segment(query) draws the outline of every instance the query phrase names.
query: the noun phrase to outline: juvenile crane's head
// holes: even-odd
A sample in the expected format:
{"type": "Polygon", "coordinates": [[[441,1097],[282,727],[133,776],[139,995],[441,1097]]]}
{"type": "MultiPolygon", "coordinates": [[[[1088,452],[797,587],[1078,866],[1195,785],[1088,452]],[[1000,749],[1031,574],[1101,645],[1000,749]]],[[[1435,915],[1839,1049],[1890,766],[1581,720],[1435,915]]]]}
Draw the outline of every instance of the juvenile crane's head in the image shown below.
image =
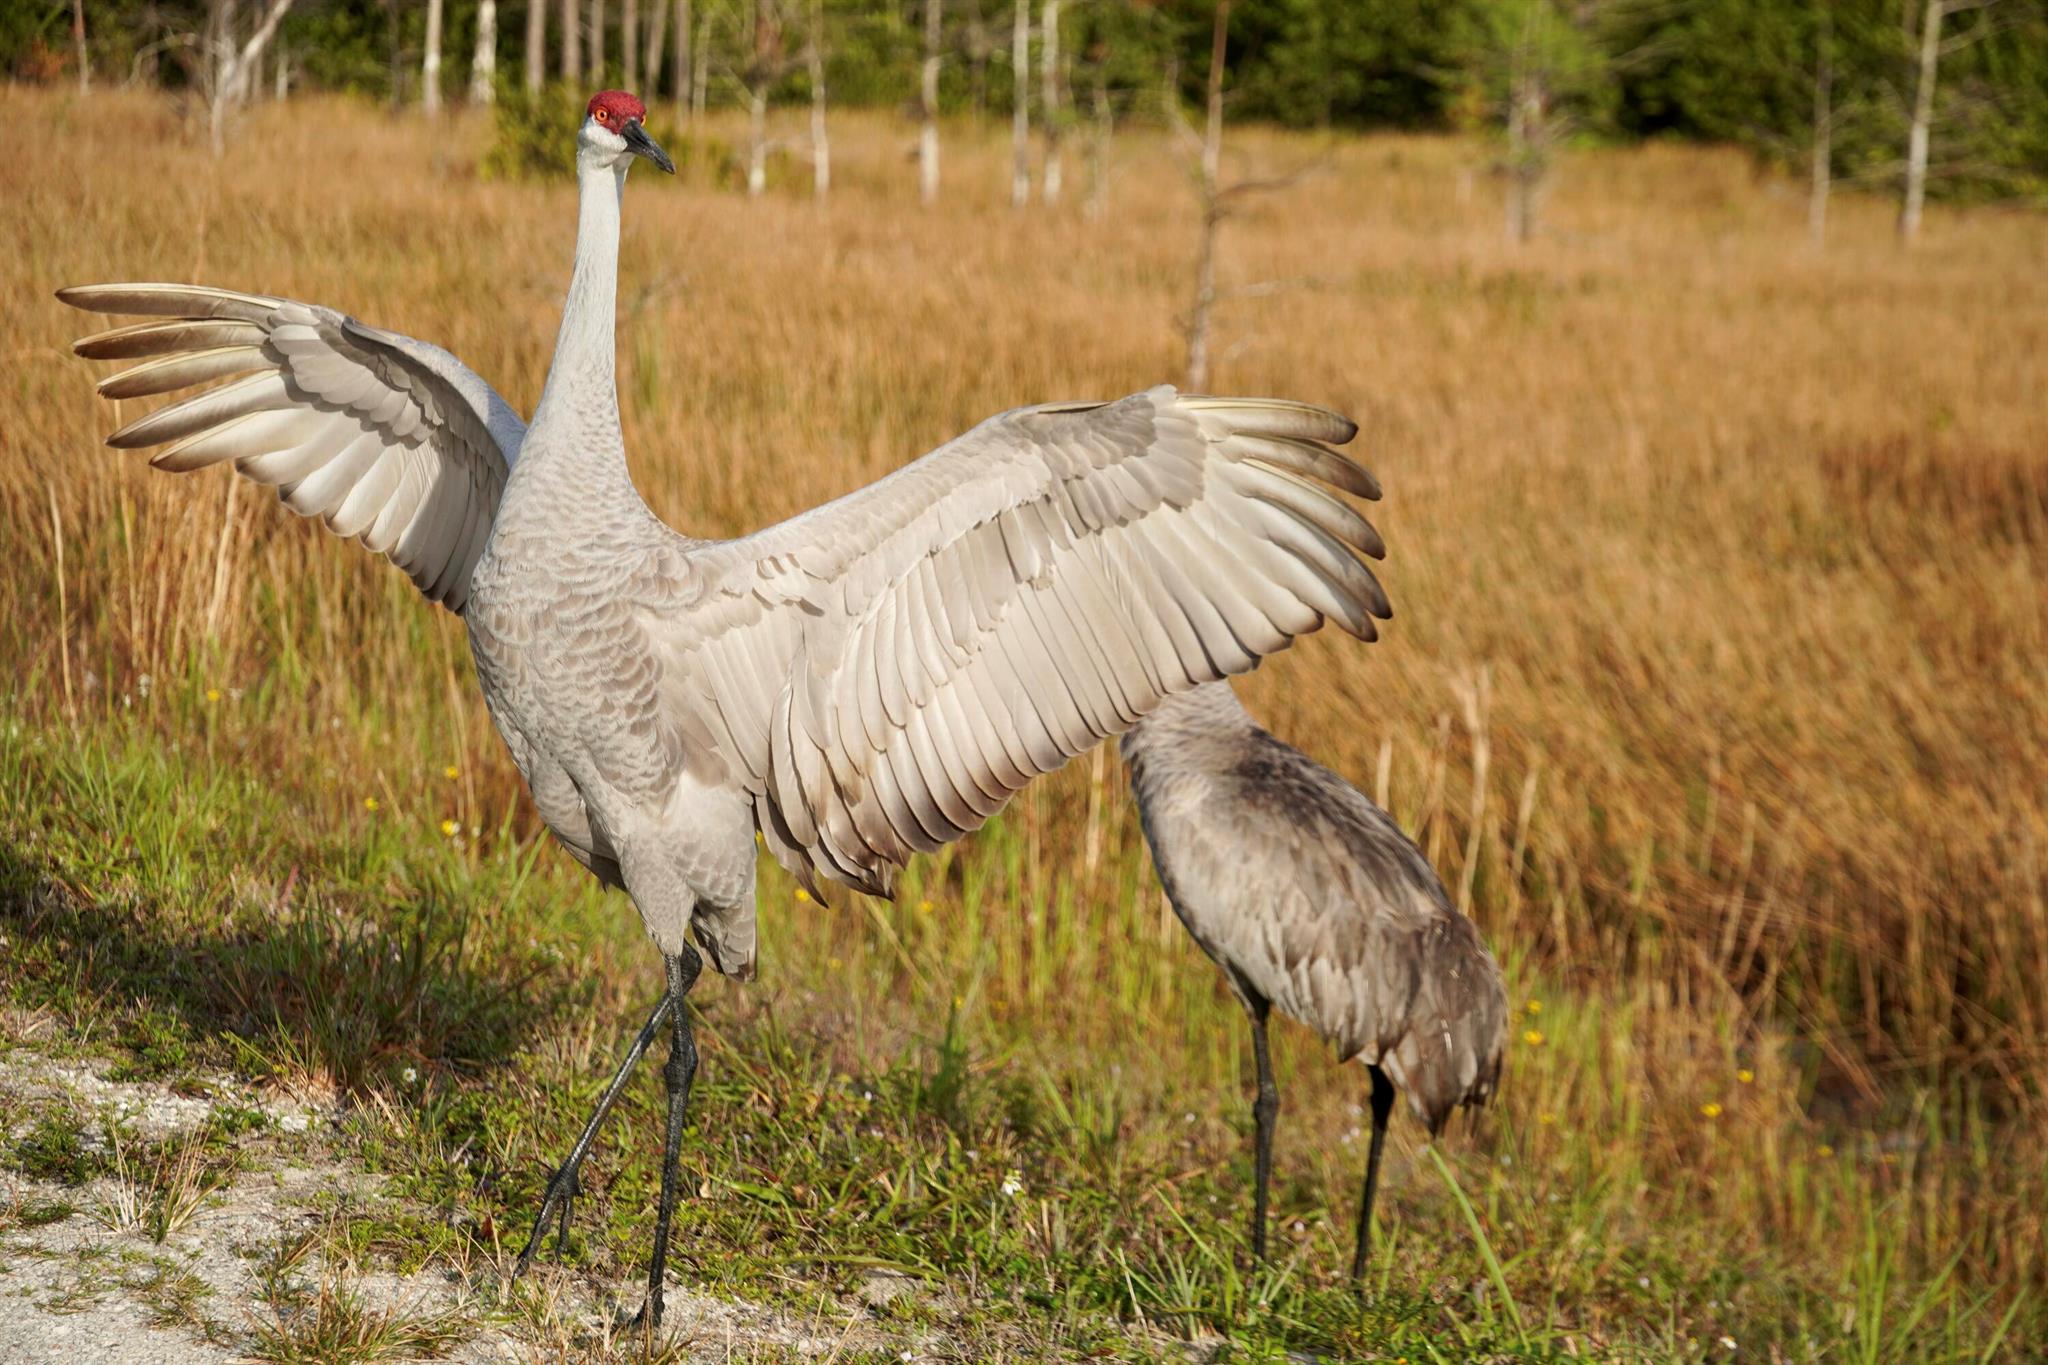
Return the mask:
{"type": "Polygon", "coordinates": [[[642,101],[627,91],[607,90],[592,96],[578,138],[578,162],[608,169],[626,167],[631,156],[642,156],[671,175],[676,171],[673,161],[646,133],[643,126],[646,108],[642,101]]]}

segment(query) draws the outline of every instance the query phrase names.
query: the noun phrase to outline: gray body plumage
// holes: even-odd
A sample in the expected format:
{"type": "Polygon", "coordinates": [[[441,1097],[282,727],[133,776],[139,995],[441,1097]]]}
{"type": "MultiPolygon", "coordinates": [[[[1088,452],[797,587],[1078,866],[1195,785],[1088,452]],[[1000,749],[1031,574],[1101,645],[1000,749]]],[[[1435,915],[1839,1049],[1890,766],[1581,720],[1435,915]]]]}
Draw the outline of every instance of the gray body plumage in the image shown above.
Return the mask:
{"type": "Polygon", "coordinates": [[[1121,746],[1156,869],[1176,914],[1241,995],[1269,1003],[1331,1041],[1340,1056],[1383,1068],[1433,1133],[1460,1104],[1484,1104],[1497,1085],[1507,1008],[1500,970],[1469,919],[1455,910],[1428,861],[1388,815],[1344,779],[1261,729],[1224,683],[1170,697],[1124,737],[1121,746]]]}

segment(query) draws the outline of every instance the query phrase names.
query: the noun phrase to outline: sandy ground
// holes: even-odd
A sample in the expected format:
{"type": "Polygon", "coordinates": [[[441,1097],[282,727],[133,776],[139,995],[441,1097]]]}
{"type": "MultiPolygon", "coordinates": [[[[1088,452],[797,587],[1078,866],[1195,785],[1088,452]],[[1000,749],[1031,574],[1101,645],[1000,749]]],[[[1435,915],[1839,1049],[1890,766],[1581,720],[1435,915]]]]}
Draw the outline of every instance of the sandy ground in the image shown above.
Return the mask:
{"type": "MultiPolygon", "coordinates": [[[[136,1208],[136,1194],[161,1173],[126,1171],[69,1188],[0,1170],[0,1362],[17,1365],[93,1362],[180,1365],[280,1358],[279,1332],[312,1339],[318,1317],[404,1324],[427,1339],[336,1353],[326,1358],[387,1360],[428,1357],[461,1361],[639,1358],[639,1351],[613,1319],[640,1298],[637,1285],[608,1285],[542,1267],[508,1299],[495,1259],[458,1269],[436,1264],[409,1276],[337,1263],[315,1252],[295,1260],[280,1253],[324,1223],[389,1199],[375,1180],[341,1166],[321,1136],[332,1115],[263,1097],[222,1077],[209,1085],[210,1100],[178,1095],[161,1086],[111,1081],[99,1063],[56,1060],[19,1048],[0,1054],[0,1120],[17,1139],[41,1116],[57,1111],[76,1117],[84,1146],[105,1153],[106,1120],[118,1118],[135,1137],[157,1141],[197,1128],[223,1103],[260,1111],[270,1129],[254,1129],[247,1168],[202,1201],[159,1243],[136,1208]]],[[[918,1282],[877,1276],[832,1312],[807,1316],[670,1289],[667,1334],[682,1359],[832,1360],[852,1353],[908,1360],[964,1358],[940,1327],[877,1320],[876,1309],[905,1294],[928,1294],[918,1282]]]]}

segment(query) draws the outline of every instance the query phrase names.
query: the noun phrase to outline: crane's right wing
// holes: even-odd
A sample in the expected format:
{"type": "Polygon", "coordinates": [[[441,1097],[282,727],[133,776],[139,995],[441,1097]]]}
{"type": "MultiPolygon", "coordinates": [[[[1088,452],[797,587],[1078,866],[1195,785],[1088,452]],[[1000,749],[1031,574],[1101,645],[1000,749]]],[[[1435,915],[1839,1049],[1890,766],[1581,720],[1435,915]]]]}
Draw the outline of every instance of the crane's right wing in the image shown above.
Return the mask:
{"type": "Polygon", "coordinates": [[[167,393],[229,376],[244,376],[132,420],[107,439],[116,449],[166,445],[151,460],[156,467],[182,473],[231,460],[239,473],[276,490],[286,505],[389,558],[408,574],[426,597],[460,613],[526,427],[523,421],[490,385],[441,348],[363,324],[334,310],[289,300],[189,285],[134,282],[60,289],[58,299],[82,310],[160,318],[83,338],[72,349],[86,359],[145,361],[107,378],[97,388],[102,397],[124,399],[167,393]]]}

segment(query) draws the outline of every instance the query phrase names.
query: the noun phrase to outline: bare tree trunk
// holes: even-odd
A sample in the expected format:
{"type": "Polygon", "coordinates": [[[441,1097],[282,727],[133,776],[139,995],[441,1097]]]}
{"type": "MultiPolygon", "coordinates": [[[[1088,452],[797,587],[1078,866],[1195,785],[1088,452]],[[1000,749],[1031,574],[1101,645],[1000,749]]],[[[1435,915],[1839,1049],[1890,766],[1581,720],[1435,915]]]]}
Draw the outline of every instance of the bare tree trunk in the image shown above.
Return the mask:
{"type": "Polygon", "coordinates": [[[765,186],[766,123],[767,89],[765,81],[757,79],[749,83],[749,144],[747,186],[749,197],[756,197],[763,193],[765,186]]]}
{"type": "Polygon", "coordinates": [[[1898,237],[1903,245],[1911,246],[1917,239],[1922,215],[1931,136],[1931,125],[1941,43],[1940,36],[1946,0],[1927,0],[1921,29],[1918,68],[1913,111],[1910,125],[1903,197],[1897,224],[1898,237]]]}
{"type": "Polygon", "coordinates": [[[85,27],[84,0],[72,0],[72,32],[78,69],[79,93],[84,96],[90,92],[91,74],[85,27]]]}
{"type": "Polygon", "coordinates": [[[293,0],[274,0],[256,30],[239,50],[233,46],[233,4],[229,1],[215,6],[213,27],[219,54],[218,63],[208,65],[214,73],[209,112],[210,138],[214,155],[219,156],[224,148],[225,123],[228,112],[245,98],[249,69],[274,37],[279,24],[291,7],[293,0]]]}
{"type": "Polygon", "coordinates": [[[674,79],[676,83],[676,124],[690,117],[690,24],[690,0],[676,0],[676,56],[674,60],[674,79]]]}
{"type": "Polygon", "coordinates": [[[1045,137],[1045,157],[1041,189],[1042,201],[1049,205],[1057,203],[1061,196],[1063,185],[1061,106],[1062,102],[1059,39],[1061,0],[1043,0],[1041,24],[1041,116],[1045,137]]]}
{"type": "Polygon", "coordinates": [[[1831,185],[1832,101],[1832,31],[1831,8],[1825,2],[1819,8],[1815,75],[1808,226],[1811,245],[1818,251],[1824,246],[1831,185]]]}
{"type": "Polygon", "coordinates": [[[1013,136],[1012,204],[1019,209],[1028,203],[1030,191],[1029,42],[1029,0],[1013,0],[1012,52],[1013,88],[1012,132],[1013,136]]]}
{"type": "Polygon", "coordinates": [[[497,0],[479,0],[477,31],[468,96],[470,103],[488,105],[494,101],[497,12],[497,0]]]}
{"type": "Polygon", "coordinates": [[[714,18],[709,6],[698,19],[696,37],[691,45],[693,66],[691,80],[692,118],[701,118],[705,111],[708,98],[708,66],[711,26],[714,18]]]}
{"type": "Polygon", "coordinates": [[[561,0],[561,16],[562,38],[560,66],[562,80],[573,88],[582,82],[582,69],[580,47],[581,25],[578,0],[561,0]]]}
{"type": "Polygon", "coordinates": [[[811,89],[811,135],[815,198],[823,202],[829,195],[831,182],[831,164],[826,115],[827,101],[823,34],[824,24],[822,0],[811,0],[807,56],[811,89]]]}
{"type": "Polygon", "coordinates": [[[288,98],[290,86],[290,54],[288,49],[281,41],[277,46],[273,69],[273,89],[272,96],[274,101],[281,102],[288,98]]]}
{"type": "Polygon", "coordinates": [[[639,94],[642,82],[639,60],[638,6],[636,0],[623,0],[621,32],[623,70],[622,84],[624,89],[639,94]]]}
{"type": "Polygon", "coordinates": [[[1089,150],[1089,193],[1084,209],[1085,216],[1092,221],[1099,221],[1107,214],[1108,160],[1113,127],[1111,105],[1107,89],[1106,68],[1098,66],[1092,97],[1093,126],[1089,150]]]}
{"type": "Polygon", "coordinates": [[[1218,232],[1224,213],[1219,186],[1223,115],[1223,82],[1230,0],[1217,0],[1213,23],[1211,56],[1207,87],[1207,116],[1201,152],[1200,190],[1202,213],[1202,233],[1198,252],[1195,296],[1188,323],[1186,387],[1198,393],[1206,388],[1209,376],[1210,328],[1211,312],[1216,299],[1215,264],[1218,232]]]}
{"type": "Polygon", "coordinates": [[[692,71],[691,67],[693,23],[692,0],[675,0],[675,16],[676,44],[673,61],[673,82],[679,122],[687,116],[692,104],[692,71]]]}
{"type": "Polygon", "coordinates": [[[537,95],[543,87],[545,72],[545,57],[547,0],[528,0],[526,19],[524,63],[524,87],[529,95],[537,95]]]}
{"type": "Polygon", "coordinates": [[[978,127],[985,119],[987,111],[988,87],[988,67],[993,48],[988,28],[981,13],[980,0],[971,0],[965,37],[969,78],[969,91],[970,103],[978,127]]]}
{"type": "Polygon", "coordinates": [[[919,160],[921,201],[928,206],[936,202],[940,185],[940,151],[937,121],[937,110],[942,38],[942,0],[924,0],[924,52],[921,75],[919,160]]]}
{"type": "Polygon", "coordinates": [[[602,85],[606,80],[606,44],[607,12],[606,0],[590,0],[589,37],[589,61],[588,70],[590,82],[594,85],[602,85]]]}
{"type": "Polygon", "coordinates": [[[1510,78],[1508,118],[1508,156],[1509,190],[1507,208],[1507,229],[1510,239],[1520,244],[1530,241],[1536,233],[1538,196],[1548,153],[1546,89],[1534,55],[1534,43],[1526,32],[1513,57],[1510,78]]]}
{"type": "Polygon", "coordinates": [[[430,116],[438,114],[441,106],[440,75],[444,0],[427,0],[427,14],[424,57],[422,67],[422,95],[424,111],[430,116]]]}
{"type": "Polygon", "coordinates": [[[645,88],[638,92],[645,101],[656,97],[663,72],[663,56],[667,39],[669,6],[666,0],[651,0],[648,19],[649,29],[647,40],[640,54],[645,88]]]}

